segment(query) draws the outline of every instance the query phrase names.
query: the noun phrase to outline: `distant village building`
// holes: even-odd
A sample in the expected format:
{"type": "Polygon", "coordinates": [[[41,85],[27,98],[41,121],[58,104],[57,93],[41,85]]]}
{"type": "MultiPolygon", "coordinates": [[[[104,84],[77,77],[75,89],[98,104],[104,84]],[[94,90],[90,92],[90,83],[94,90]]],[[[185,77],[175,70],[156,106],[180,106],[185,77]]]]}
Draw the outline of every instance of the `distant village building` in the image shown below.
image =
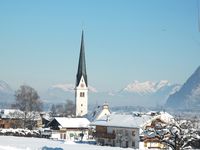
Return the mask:
{"type": "Polygon", "coordinates": [[[52,130],[52,134],[51,138],[61,140],[74,140],[84,138],[88,138],[89,125],[90,123],[88,119],[84,118],[72,118],[60,117],[56,117],[46,126],[48,127],[52,130]]]}
{"type": "Polygon", "coordinates": [[[111,113],[108,103],[105,103],[101,106],[97,106],[94,110],[89,117],[89,118],[91,121],[98,120],[104,116],[110,115],[111,113]]]}
{"type": "Polygon", "coordinates": [[[21,117],[14,115],[15,114],[21,113],[21,111],[14,109],[1,109],[0,112],[0,128],[6,128],[4,129],[13,128],[17,128],[21,127],[19,123],[21,121],[21,117]]]}
{"type": "Polygon", "coordinates": [[[50,115],[49,113],[41,112],[40,115],[40,119],[41,117],[40,123],[37,125],[40,127],[46,127],[49,122],[53,119],[50,115]]]}
{"type": "Polygon", "coordinates": [[[76,77],[75,98],[76,112],[76,116],[79,117],[81,117],[87,114],[88,112],[88,85],[86,69],[85,53],[84,46],[84,34],[82,30],[82,33],[81,42],[80,53],[79,60],[78,69],[76,77]]]}
{"type": "Polygon", "coordinates": [[[94,136],[98,144],[103,145],[107,145],[119,147],[139,149],[149,149],[154,148],[159,149],[164,148],[168,148],[167,146],[161,143],[157,140],[155,139],[147,140],[149,139],[144,139],[143,132],[144,131],[146,127],[152,126],[157,120],[165,122],[166,121],[170,121],[172,116],[167,114],[168,113],[162,113],[138,114],[129,115],[125,114],[116,114],[112,114],[107,116],[105,116],[91,123],[91,126],[96,126],[96,131],[94,134],[94,136]]]}
{"type": "MultiPolygon", "coordinates": [[[[0,128],[7,128],[5,129],[12,128],[23,128],[24,117],[24,113],[21,111],[17,109],[0,109],[0,128]]],[[[43,117],[48,115],[45,113],[41,114],[40,112],[29,112],[27,116],[33,123],[35,128],[40,128],[44,126],[43,121],[44,118],[43,117]]]]}
{"type": "MultiPolygon", "coordinates": [[[[140,140],[142,144],[142,146],[146,149],[169,149],[168,145],[166,143],[162,143],[157,137],[156,134],[146,135],[146,131],[151,130],[155,130],[162,129],[164,125],[171,124],[171,123],[175,123],[174,117],[169,114],[165,112],[157,112],[159,113],[154,112],[150,112],[146,114],[149,115],[153,116],[153,118],[149,123],[144,126],[143,125],[143,130],[141,134],[140,135],[140,140]]],[[[159,134],[163,134],[165,133],[161,133],[159,134]]]]}

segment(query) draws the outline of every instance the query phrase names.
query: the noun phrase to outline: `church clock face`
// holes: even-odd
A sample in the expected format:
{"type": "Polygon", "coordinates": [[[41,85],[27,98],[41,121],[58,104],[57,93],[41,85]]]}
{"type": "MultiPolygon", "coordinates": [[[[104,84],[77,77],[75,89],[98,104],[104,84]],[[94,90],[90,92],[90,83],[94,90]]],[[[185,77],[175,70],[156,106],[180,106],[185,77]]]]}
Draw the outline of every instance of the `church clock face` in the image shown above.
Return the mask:
{"type": "Polygon", "coordinates": [[[81,87],[84,87],[84,84],[82,82],[81,87]]]}

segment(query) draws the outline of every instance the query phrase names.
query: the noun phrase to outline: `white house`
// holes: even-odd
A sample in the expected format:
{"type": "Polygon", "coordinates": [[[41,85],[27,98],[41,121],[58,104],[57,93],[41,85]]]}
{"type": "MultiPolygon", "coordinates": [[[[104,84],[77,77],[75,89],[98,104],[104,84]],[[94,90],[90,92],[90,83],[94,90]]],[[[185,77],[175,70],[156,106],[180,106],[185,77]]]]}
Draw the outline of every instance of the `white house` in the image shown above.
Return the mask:
{"type": "MultiPolygon", "coordinates": [[[[124,114],[116,114],[112,114],[107,116],[105,116],[91,123],[92,126],[96,126],[96,131],[94,135],[95,138],[98,144],[103,145],[107,145],[126,148],[128,147],[136,149],[140,149],[151,148],[151,146],[147,147],[148,143],[144,143],[141,139],[141,135],[143,131],[146,127],[151,125],[155,120],[164,118],[166,120],[170,120],[168,115],[164,115],[163,117],[161,113],[155,113],[157,114],[152,113],[146,114],[128,114],[130,115],[124,114]]],[[[159,143],[159,147],[167,148],[165,146],[160,143],[159,143]]]]}
{"type": "Polygon", "coordinates": [[[89,120],[94,121],[94,120],[98,120],[103,117],[111,114],[111,113],[108,103],[105,103],[101,106],[97,106],[93,112],[89,115],[89,120]]]}
{"type": "Polygon", "coordinates": [[[51,138],[55,139],[68,140],[74,140],[84,138],[88,138],[88,133],[90,121],[86,118],[73,118],[59,117],[55,117],[50,123],[49,121],[48,127],[53,130],[51,138]]]}

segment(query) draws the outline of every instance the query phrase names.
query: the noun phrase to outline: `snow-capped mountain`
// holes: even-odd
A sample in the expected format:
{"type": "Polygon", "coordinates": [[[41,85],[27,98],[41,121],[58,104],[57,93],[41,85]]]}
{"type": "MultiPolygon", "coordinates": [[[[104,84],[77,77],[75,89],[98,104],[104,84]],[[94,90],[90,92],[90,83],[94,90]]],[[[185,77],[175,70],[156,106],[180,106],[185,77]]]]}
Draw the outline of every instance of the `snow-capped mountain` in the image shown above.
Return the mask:
{"type": "Polygon", "coordinates": [[[69,92],[73,93],[74,91],[75,85],[74,84],[70,84],[64,83],[66,84],[60,84],[52,85],[49,90],[61,90],[65,92],[69,92]]]}
{"type": "MultiPolygon", "coordinates": [[[[163,105],[166,101],[166,100],[169,96],[169,95],[174,93],[178,90],[180,89],[180,85],[170,83],[170,82],[166,80],[162,80],[158,82],[149,81],[139,82],[140,81],[135,81],[129,84],[120,90],[118,91],[98,91],[95,87],[89,86],[89,104],[104,104],[102,103],[107,102],[112,106],[134,106],[138,105],[143,106],[154,106],[163,105]]],[[[50,103],[61,103],[66,102],[67,99],[75,101],[75,90],[74,92],[75,84],[61,83],[59,84],[55,84],[49,87],[47,91],[46,92],[42,92],[38,91],[41,99],[45,102],[50,103]]],[[[14,92],[6,82],[2,81],[0,81],[0,101],[3,102],[9,102],[14,101],[14,92]]],[[[198,89],[192,91],[193,95],[193,97],[198,97],[199,92],[200,88],[196,88],[198,89]]]]}
{"type": "Polygon", "coordinates": [[[184,108],[182,109],[189,108],[200,107],[200,65],[197,69],[188,79],[183,85],[181,89],[173,94],[170,95],[167,101],[166,106],[174,108],[184,108]]]}
{"type": "Polygon", "coordinates": [[[140,82],[136,80],[136,81],[133,82],[133,83],[126,85],[128,86],[124,88],[123,91],[132,92],[137,93],[141,95],[148,94],[150,94],[158,92],[158,91],[163,89],[163,88],[171,86],[172,85],[168,82],[170,81],[164,80],[162,80],[158,82],[154,82],[150,81],[140,82]]]}
{"type": "Polygon", "coordinates": [[[166,101],[170,94],[176,92],[180,87],[181,86],[177,84],[173,84],[166,80],[162,80],[157,82],[149,81],[140,82],[138,81],[134,81],[134,82],[129,84],[119,92],[112,94],[115,100],[115,102],[121,102],[123,99],[123,103],[126,103],[130,105],[152,106],[157,106],[164,105],[166,101]]]}
{"type": "MultiPolygon", "coordinates": [[[[74,93],[75,85],[73,84],[69,84],[65,83],[63,84],[58,84],[52,85],[50,89],[52,90],[53,89],[61,90],[65,92],[70,92],[74,93]]],[[[91,92],[95,92],[96,94],[97,90],[95,88],[89,85],[89,91],[91,92]]]]}
{"type": "MultiPolygon", "coordinates": [[[[148,81],[143,82],[135,81],[127,85],[126,87],[119,91],[111,91],[105,92],[97,91],[95,87],[89,86],[89,104],[94,104],[98,103],[101,104],[105,102],[107,102],[112,106],[131,105],[136,106],[134,105],[150,106],[163,105],[170,94],[175,92],[176,90],[180,88],[180,85],[175,84],[171,84],[168,80],[162,80],[158,82],[148,81]]],[[[75,99],[74,90],[74,84],[68,84],[64,83],[66,84],[56,84],[50,87],[48,90],[42,97],[47,100],[51,102],[64,102],[68,99],[74,100],[75,99]]]]}

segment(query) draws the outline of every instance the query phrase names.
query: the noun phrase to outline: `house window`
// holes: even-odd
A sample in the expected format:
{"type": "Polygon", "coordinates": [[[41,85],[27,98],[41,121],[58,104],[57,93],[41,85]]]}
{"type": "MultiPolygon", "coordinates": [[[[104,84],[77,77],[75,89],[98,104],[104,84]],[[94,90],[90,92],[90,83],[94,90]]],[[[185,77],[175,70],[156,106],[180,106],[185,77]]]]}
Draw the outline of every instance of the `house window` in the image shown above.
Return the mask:
{"type": "Polygon", "coordinates": [[[84,92],[80,92],[80,97],[85,97],[85,93],[84,92]]]}
{"type": "Polygon", "coordinates": [[[113,140],[113,146],[115,146],[115,140],[113,140]]]}
{"type": "Polygon", "coordinates": [[[65,133],[61,133],[60,135],[60,139],[66,139],[66,134],[65,133]]]}
{"type": "Polygon", "coordinates": [[[135,136],[135,131],[133,129],[132,133],[132,136],[135,136]]]}
{"type": "Polygon", "coordinates": [[[135,147],[135,141],[132,141],[132,147],[135,147]]]}
{"type": "Polygon", "coordinates": [[[128,136],[128,130],[125,130],[125,136],[128,136]]]}

